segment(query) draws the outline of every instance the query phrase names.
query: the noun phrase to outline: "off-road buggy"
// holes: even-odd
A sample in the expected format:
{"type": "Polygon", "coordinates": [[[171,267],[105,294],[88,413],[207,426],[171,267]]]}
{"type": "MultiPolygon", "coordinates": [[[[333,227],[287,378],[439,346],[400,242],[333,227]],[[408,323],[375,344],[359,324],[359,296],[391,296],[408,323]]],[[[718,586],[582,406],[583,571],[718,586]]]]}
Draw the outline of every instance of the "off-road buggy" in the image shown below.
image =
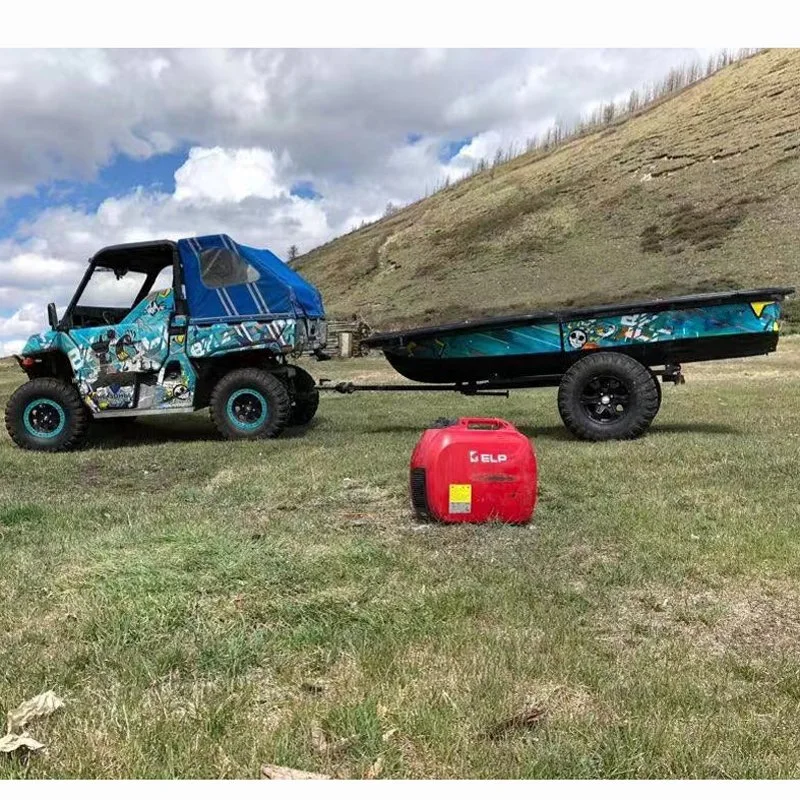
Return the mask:
{"type": "Polygon", "coordinates": [[[312,377],[288,358],[304,353],[321,354],[327,337],[321,293],[271,252],[240,245],[224,234],[176,241],[163,240],[106,247],[93,256],[73,298],[59,320],[53,302],[48,307],[49,331],[29,338],[17,360],[30,379],[11,396],[4,416],[10,436],[21,448],[60,452],[80,445],[92,421],[167,413],[185,413],[208,407],[219,433],[230,439],[275,437],[288,425],[308,424],[317,410],[319,396],[312,377]]]}

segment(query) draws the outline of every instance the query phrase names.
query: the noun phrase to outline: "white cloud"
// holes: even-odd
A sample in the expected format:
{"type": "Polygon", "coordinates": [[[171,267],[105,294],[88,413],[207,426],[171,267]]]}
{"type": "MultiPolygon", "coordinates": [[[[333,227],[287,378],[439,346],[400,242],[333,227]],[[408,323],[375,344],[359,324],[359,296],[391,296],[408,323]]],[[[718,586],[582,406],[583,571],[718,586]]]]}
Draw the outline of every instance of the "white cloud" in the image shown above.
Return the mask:
{"type": "Polygon", "coordinates": [[[0,129],[0,198],[32,190],[36,185],[61,178],[87,179],[119,152],[139,159],[168,150],[183,140],[204,148],[258,148],[275,153],[290,152],[293,162],[319,179],[373,180],[382,176],[387,153],[412,132],[453,139],[480,132],[530,124],[555,116],[568,116],[588,102],[614,96],[643,81],[660,77],[671,65],[703,51],[681,50],[285,50],[119,50],[0,50],[0,107],[9,123],[0,129]]]}
{"type": "Polygon", "coordinates": [[[28,335],[35,332],[39,329],[43,316],[40,309],[31,304],[26,304],[11,316],[0,321],[0,330],[3,336],[28,335]]]}
{"type": "Polygon", "coordinates": [[[75,265],[63,260],[38,254],[34,252],[20,252],[6,261],[0,262],[0,273],[3,288],[26,287],[34,285],[57,285],[65,279],[71,279],[75,265]]]}
{"type": "Polygon", "coordinates": [[[0,127],[0,202],[61,179],[88,180],[119,153],[141,159],[192,143],[186,162],[175,172],[175,193],[138,189],[104,200],[94,213],[59,202],[20,226],[12,238],[0,240],[0,343],[19,338],[33,323],[17,311],[34,306],[43,315],[46,301],[67,302],[91,254],[110,243],[226,232],[242,242],[271,249],[283,257],[291,244],[306,250],[381,215],[389,201],[399,205],[416,199],[426,190],[467,173],[482,157],[491,160],[498,148],[541,132],[557,118],[566,120],[598,102],[662,76],[669,67],[699,52],[670,50],[440,50],[13,50],[0,51],[0,107],[10,124],[0,127]],[[311,200],[290,195],[293,183],[310,180],[321,197],[311,200]],[[473,137],[448,164],[439,163],[443,145],[473,137]],[[410,133],[421,137],[409,144],[410,133]]]}
{"type": "Polygon", "coordinates": [[[175,201],[198,200],[208,200],[212,202],[240,202],[249,196],[269,199],[288,195],[286,189],[278,183],[275,156],[269,151],[256,148],[233,150],[219,147],[205,148],[191,148],[188,159],[175,173],[176,189],[174,195],[175,201]]]}
{"type": "Polygon", "coordinates": [[[19,339],[15,340],[13,339],[4,341],[0,339],[0,356],[9,356],[19,354],[25,343],[25,339],[19,339]]]}
{"type": "Polygon", "coordinates": [[[9,355],[19,352],[27,337],[42,330],[45,326],[46,316],[43,309],[33,304],[26,304],[7,318],[0,316],[0,355],[9,355]]]}

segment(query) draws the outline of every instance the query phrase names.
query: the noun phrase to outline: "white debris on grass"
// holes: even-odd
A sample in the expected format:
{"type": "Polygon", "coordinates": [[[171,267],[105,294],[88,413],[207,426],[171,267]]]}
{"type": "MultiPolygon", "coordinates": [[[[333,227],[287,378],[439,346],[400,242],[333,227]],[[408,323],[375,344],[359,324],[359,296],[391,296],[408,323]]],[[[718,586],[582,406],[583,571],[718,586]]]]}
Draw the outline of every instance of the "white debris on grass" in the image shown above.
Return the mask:
{"type": "Polygon", "coordinates": [[[51,689],[25,701],[7,714],[7,734],[0,739],[0,752],[7,753],[14,752],[22,748],[32,751],[41,750],[45,745],[37,741],[26,733],[25,728],[33,720],[49,716],[64,705],[63,700],[57,696],[51,689]]]}

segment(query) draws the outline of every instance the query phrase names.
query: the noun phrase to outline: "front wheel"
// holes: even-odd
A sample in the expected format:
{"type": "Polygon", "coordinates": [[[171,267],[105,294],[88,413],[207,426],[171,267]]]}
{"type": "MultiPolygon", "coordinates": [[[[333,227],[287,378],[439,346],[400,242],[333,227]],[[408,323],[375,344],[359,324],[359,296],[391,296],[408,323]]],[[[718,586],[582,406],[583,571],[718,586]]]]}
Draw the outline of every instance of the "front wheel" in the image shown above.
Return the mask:
{"type": "Polygon", "coordinates": [[[648,368],[629,356],[619,353],[598,353],[581,358],[563,376],[558,392],[558,408],[565,426],[578,438],[593,441],[637,438],[645,432],[658,412],[660,403],[659,388],[655,378],[648,368]]]}
{"type": "Polygon", "coordinates": [[[6,407],[5,422],[9,435],[16,444],[24,449],[53,452],[75,449],[85,440],[90,420],[90,415],[77,390],[73,385],[54,378],[35,378],[20,386],[12,395],[6,407]]]}
{"type": "Polygon", "coordinates": [[[211,418],[220,433],[227,439],[254,439],[273,438],[279,435],[288,424],[291,407],[291,400],[286,385],[271,373],[255,368],[244,368],[231,371],[219,380],[211,394],[210,403],[211,418]]]}

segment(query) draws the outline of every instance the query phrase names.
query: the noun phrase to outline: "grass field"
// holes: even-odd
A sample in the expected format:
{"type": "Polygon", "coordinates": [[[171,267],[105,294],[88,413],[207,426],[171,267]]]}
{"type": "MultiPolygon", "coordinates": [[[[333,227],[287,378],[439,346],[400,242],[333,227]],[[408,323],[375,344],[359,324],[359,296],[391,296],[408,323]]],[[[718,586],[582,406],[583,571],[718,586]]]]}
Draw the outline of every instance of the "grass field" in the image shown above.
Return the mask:
{"type": "MultiPolygon", "coordinates": [[[[76,454],[38,455],[14,449],[4,432],[0,442],[0,713],[49,688],[66,700],[65,708],[30,729],[49,749],[25,761],[0,755],[0,777],[257,777],[262,762],[348,777],[799,777],[800,631],[800,514],[797,497],[800,432],[800,338],[788,337],[771,357],[686,367],[687,386],[665,388],[663,407],[649,435],[636,442],[593,444],[574,442],[559,424],[554,389],[515,393],[509,400],[438,395],[325,397],[314,426],[276,441],[235,445],[217,440],[205,413],[110,427],[76,454]],[[407,507],[407,464],[421,428],[438,416],[496,413],[515,422],[535,441],[540,465],[540,502],[532,526],[435,527],[416,524],[407,507]],[[545,711],[539,725],[493,738],[486,733],[529,703],[545,711]]],[[[311,366],[317,376],[388,377],[381,360],[365,359],[311,366]]],[[[0,400],[3,404],[22,374],[5,361],[0,368],[0,400]]]]}

